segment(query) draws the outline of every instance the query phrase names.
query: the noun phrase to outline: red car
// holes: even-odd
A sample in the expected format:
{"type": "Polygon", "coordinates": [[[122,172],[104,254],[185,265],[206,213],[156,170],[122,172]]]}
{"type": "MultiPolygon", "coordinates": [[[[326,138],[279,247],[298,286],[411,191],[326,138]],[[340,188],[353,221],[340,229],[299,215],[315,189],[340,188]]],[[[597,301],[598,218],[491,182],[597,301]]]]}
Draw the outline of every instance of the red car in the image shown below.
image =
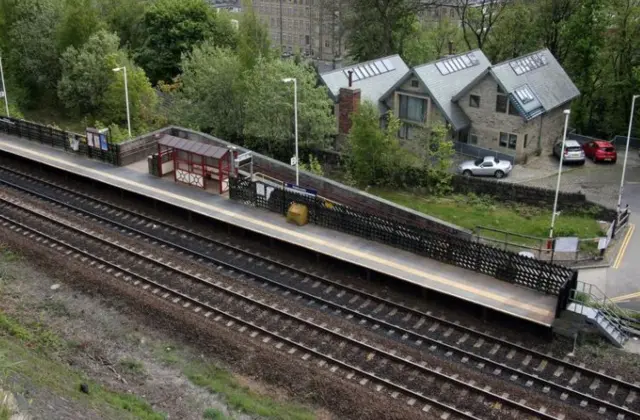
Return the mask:
{"type": "Polygon", "coordinates": [[[586,157],[591,158],[594,162],[603,161],[615,163],[617,159],[617,154],[615,146],[610,143],[610,142],[598,140],[599,141],[592,141],[584,144],[583,149],[586,157]]]}

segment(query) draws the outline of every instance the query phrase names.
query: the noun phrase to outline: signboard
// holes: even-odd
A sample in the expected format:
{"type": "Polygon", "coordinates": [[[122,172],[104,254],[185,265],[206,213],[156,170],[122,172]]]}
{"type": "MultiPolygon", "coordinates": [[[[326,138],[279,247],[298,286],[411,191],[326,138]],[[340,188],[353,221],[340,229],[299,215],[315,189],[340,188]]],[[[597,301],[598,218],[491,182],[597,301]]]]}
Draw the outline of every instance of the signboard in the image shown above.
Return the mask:
{"type": "Polygon", "coordinates": [[[100,147],[103,151],[107,151],[108,150],[107,135],[102,133],[99,134],[100,147]]]}
{"type": "Polygon", "coordinates": [[[239,165],[241,165],[244,161],[252,158],[252,153],[250,152],[246,152],[240,155],[235,159],[235,163],[239,165]]]}
{"type": "Polygon", "coordinates": [[[579,238],[575,237],[559,237],[561,238],[556,238],[555,243],[555,252],[568,252],[573,253],[578,250],[579,242],[579,238]]]}
{"type": "Polygon", "coordinates": [[[295,156],[291,158],[290,162],[291,166],[297,166],[297,159],[295,156]]]}
{"type": "Polygon", "coordinates": [[[89,147],[100,148],[101,150],[108,151],[108,139],[109,129],[107,128],[98,130],[94,128],[87,128],[86,131],[87,143],[89,147]]]}
{"type": "Polygon", "coordinates": [[[317,190],[309,188],[304,188],[290,183],[286,183],[285,185],[285,189],[289,191],[305,195],[314,197],[317,196],[317,190]]]}

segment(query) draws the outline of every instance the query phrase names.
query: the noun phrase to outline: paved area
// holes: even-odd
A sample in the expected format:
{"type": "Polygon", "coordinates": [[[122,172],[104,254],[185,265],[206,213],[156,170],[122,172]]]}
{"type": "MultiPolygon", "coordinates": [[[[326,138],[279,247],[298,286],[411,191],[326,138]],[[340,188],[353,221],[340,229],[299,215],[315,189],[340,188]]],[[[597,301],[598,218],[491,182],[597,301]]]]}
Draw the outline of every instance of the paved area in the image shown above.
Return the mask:
{"type": "MultiPolygon", "coordinates": [[[[640,310],[640,232],[636,229],[621,239],[622,243],[612,259],[614,263],[610,268],[589,269],[581,270],[579,279],[596,285],[610,297],[625,297],[617,300],[620,305],[640,310]]],[[[620,181],[622,173],[624,153],[619,151],[617,164],[594,163],[588,160],[584,166],[568,166],[564,168],[561,180],[561,190],[569,192],[583,192],[589,200],[614,208],[617,203],[620,181]]],[[[504,182],[514,182],[534,186],[555,189],[557,178],[558,160],[548,156],[542,156],[524,166],[518,166],[514,169],[513,176],[506,178],[504,182]]],[[[630,150],[627,166],[625,187],[623,195],[622,206],[629,204],[632,211],[631,222],[634,226],[640,225],[640,158],[637,150],[630,150]]]]}
{"type": "Polygon", "coordinates": [[[268,236],[323,254],[367,268],[419,286],[446,294],[520,318],[550,327],[555,317],[556,297],[542,294],[530,289],[510,284],[476,272],[445,264],[382,244],[312,225],[298,227],[287,223],[284,217],[278,214],[233,202],[219,195],[213,195],[198,189],[160,179],[128,168],[119,168],[73,155],[13,136],[3,136],[0,140],[0,149],[64,170],[162,201],[268,236]]]}

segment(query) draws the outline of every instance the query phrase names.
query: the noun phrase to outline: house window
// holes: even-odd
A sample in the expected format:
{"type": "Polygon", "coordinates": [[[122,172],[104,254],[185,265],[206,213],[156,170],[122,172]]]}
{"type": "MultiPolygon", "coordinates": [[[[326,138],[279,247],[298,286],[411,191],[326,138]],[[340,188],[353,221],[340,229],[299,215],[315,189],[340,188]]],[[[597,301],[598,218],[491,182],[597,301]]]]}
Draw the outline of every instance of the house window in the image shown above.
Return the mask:
{"type": "Polygon", "coordinates": [[[418,122],[425,122],[425,116],[427,108],[427,101],[424,99],[406,95],[399,95],[400,104],[399,111],[399,118],[401,119],[418,122]]]}
{"type": "Polygon", "coordinates": [[[496,99],[496,112],[505,113],[507,112],[508,104],[508,99],[506,95],[504,94],[498,93],[496,99]]]}
{"type": "Polygon", "coordinates": [[[524,137],[524,143],[523,145],[525,149],[527,148],[528,140],[528,134],[525,134],[524,137]]]}
{"type": "Polygon", "coordinates": [[[420,87],[419,86],[419,81],[415,79],[411,80],[411,87],[416,88],[420,87]]]}
{"type": "Polygon", "coordinates": [[[479,108],[480,106],[480,96],[476,95],[470,95],[469,106],[475,108],[479,108]]]}
{"type": "Polygon", "coordinates": [[[500,132],[500,136],[499,143],[500,147],[503,147],[515,150],[517,145],[517,135],[508,133],[500,132]]]}

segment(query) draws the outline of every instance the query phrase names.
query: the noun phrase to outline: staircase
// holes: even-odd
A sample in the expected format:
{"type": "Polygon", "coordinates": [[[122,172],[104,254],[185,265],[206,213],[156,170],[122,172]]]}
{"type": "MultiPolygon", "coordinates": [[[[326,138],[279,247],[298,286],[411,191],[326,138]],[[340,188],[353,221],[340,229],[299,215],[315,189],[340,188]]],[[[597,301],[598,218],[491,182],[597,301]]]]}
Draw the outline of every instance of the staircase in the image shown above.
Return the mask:
{"type": "Polygon", "coordinates": [[[607,297],[597,286],[579,281],[577,285],[576,289],[571,290],[570,299],[571,303],[567,306],[567,310],[583,315],[589,323],[594,324],[606,338],[618,347],[623,347],[625,343],[629,338],[625,328],[626,323],[623,319],[625,312],[607,297]]]}

